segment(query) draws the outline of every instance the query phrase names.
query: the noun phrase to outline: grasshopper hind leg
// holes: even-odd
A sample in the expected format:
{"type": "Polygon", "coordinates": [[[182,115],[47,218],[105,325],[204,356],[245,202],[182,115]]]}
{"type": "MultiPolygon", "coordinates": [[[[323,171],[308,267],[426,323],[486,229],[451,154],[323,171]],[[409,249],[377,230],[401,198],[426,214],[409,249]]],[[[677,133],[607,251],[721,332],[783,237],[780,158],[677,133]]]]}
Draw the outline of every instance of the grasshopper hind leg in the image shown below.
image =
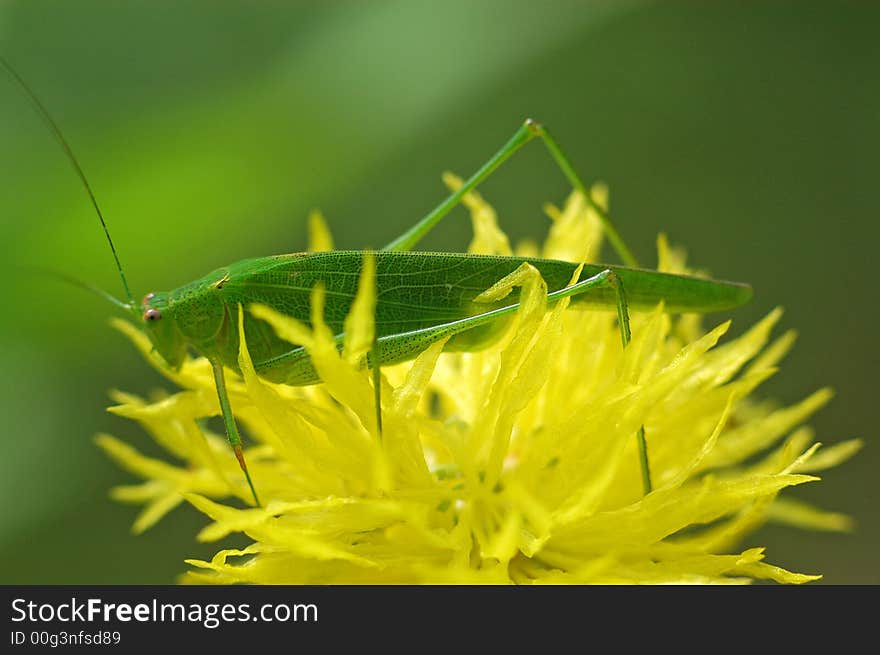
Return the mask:
{"type": "MultiPolygon", "coordinates": [[[[622,282],[617,274],[610,270],[606,270],[599,274],[603,279],[603,283],[609,286],[615,291],[619,326],[623,348],[627,347],[631,339],[631,333],[630,322],[625,290],[622,282]]],[[[646,495],[652,491],[652,485],[645,430],[644,426],[641,426],[636,435],[642,477],[643,489],[646,495]]]]}
{"type": "Polygon", "coordinates": [[[382,250],[399,251],[409,251],[464,198],[466,194],[473,190],[514,154],[530,141],[536,138],[540,139],[561,171],[573,188],[582,193],[587,202],[599,217],[605,233],[624,265],[632,267],[638,267],[637,260],[602,207],[594,201],[591,194],[564,151],[544,125],[528,118],[501,149],[493,156],[457,190],[403,234],[385,246],[382,250]]]}

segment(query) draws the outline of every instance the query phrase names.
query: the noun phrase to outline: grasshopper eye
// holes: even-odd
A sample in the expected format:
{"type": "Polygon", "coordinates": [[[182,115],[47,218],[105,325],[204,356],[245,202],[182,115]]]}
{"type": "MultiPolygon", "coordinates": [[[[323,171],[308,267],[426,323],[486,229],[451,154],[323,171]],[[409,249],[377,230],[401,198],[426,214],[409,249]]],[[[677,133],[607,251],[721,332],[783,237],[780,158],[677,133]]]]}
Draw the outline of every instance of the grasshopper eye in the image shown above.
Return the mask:
{"type": "Polygon", "coordinates": [[[144,311],[143,316],[144,321],[154,322],[159,320],[163,317],[160,311],[154,308],[149,308],[144,311]]]}

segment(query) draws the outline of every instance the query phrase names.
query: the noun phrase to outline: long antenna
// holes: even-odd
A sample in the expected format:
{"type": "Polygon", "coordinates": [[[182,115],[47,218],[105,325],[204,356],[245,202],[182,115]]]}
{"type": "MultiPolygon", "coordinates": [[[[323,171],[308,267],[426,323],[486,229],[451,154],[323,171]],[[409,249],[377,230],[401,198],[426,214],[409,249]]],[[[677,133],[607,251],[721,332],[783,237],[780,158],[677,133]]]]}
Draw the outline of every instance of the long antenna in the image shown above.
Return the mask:
{"type": "Polygon", "coordinates": [[[57,278],[71,285],[92,293],[123,309],[130,310],[132,306],[121,301],[105,291],[97,287],[65,273],[60,271],[43,267],[33,266],[21,267],[21,270],[32,272],[57,278]]]}
{"type": "Polygon", "coordinates": [[[95,196],[78,161],[59,128],[50,115],[48,111],[22,78],[4,58],[0,55],[0,63],[23,90],[41,117],[48,126],[61,146],[84,186],[100,221],[102,227],[111,249],[115,263],[131,307],[135,307],[136,305],[123,270],[114,244],[111,237],[104,218],[95,196]]]}

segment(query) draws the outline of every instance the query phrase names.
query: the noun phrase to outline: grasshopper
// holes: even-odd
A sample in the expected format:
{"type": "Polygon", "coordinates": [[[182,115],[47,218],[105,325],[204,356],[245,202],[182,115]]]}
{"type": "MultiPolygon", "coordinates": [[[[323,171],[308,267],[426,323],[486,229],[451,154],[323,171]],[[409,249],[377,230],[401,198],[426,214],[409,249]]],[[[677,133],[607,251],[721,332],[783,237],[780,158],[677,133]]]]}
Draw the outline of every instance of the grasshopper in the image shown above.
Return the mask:
{"type": "MultiPolygon", "coordinates": [[[[547,284],[549,303],[571,297],[573,306],[616,309],[623,348],[630,342],[629,308],[647,309],[662,302],[667,313],[705,313],[731,309],[750,300],[751,286],[740,283],[670,274],[641,268],[606,213],[594,199],[548,128],[533,120],[526,120],[502,148],[457,190],[403,234],[378,251],[340,251],[286,254],[240,260],[172,291],[150,292],[137,303],[130,289],[97,199],[78,161],[54,120],[25,82],[2,57],[0,62],[22,89],[56,137],[87,192],[109,244],[126,296],[125,302],[96,290],[127,312],[149,338],[160,357],[172,368],[179,368],[189,350],[199,353],[211,363],[220,407],[230,445],[245,476],[255,503],[261,504],[243,454],[242,443],[226,387],[226,368],[239,373],[239,311],[243,311],[243,330],[256,373],[270,382],[306,386],[320,381],[305,349],[280,338],[271,326],[248,308],[259,304],[309,324],[311,290],[320,283],[326,290],[325,319],[341,347],[345,321],[356,295],[359,275],[367,258],[375,260],[375,338],[366,363],[372,369],[378,426],[381,434],[380,366],[411,360],[437,341],[447,339],[446,349],[466,351],[484,347],[503,332],[504,318],[519,309],[516,291],[488,304],[479,300],[482,293],[526,264],[536,268],[547,284]],[[601,221],[605,233],[623,263],[619,266],[573,263],[539,258],[411,251],[421,239],[467,195],[529,141],[540,139],[572,187],[580,192],[601,221]]],[[[644,491],[651,491],[650,470],[644,428],[637,433],[644,491]]]]}

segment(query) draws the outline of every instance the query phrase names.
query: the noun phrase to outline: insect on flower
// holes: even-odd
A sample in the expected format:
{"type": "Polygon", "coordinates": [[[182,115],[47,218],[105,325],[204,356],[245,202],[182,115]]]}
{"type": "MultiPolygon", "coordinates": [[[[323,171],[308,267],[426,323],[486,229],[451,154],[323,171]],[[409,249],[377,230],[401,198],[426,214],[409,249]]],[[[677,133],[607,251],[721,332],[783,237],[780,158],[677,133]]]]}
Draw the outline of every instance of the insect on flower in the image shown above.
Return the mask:
{"type": "MultiPolygon", "coordinates": [[[[190,350],[198,352],[209,361],[228,438],[257,506],[259,481],[251,480],[226,385],[226,368],[239,373],[240,321],[256,374],[269,381],[289,385],[309,385],[321,381],[306,350],[281,338],[261,316],[265,307],[310,325],[310,297],[318,284],[325,290],[324,319],[342,349],[345,321],[355,301],[360,274],[368,267],[375,279],[374,334],[363,363],[372,369],[377,433],[382,434],[380,367],[413,359],[432,345],[444,339],[446,350],[472,351],[495,341],[503,332],[507,319],[520,308],[518,285],[525,272],[535,268],[547,285],[549,303],[570,297],[573,307],[616,310],[622,346],[630,342],[629,308],[650,309],[661,303],[667,313],[704,313],[730,309],[750,300],[751,288],[744,284],[639,269],[637,260],[549,131],[540,123],[527,119],[495,155],[438,206],[380,251],[342,251],[288,254],[240,260],[172,291],[147,293],[140,302],[135,301],[96,197],[69,145],[43,105],[6,61],[0,62],[24,90],[61,145],[88,194],[109,243],[126,295],[124,302],[103,294],[129,314],[170,368],[179,368],[190,350]],[[517,256],[497,256],[456,253],[412,252],[417,243],[474,189],[526,143],[539,138],[568,180],[598,215],[607,236],[623,265],[611,266],[517,256]]],[[[651,492],[650,464],[644,428],[636,432],[644,492],[651,492]]]]}

